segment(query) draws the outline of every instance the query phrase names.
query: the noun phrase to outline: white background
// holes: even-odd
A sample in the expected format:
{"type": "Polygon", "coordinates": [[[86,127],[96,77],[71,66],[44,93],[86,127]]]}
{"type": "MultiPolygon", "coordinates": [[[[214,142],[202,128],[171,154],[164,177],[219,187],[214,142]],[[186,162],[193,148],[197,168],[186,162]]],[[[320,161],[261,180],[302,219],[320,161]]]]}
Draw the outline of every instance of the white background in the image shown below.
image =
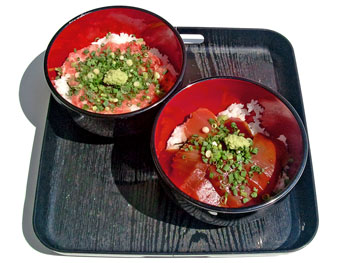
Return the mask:
{"type": "MultiPolygon", "coordinates": [[[[350,66],[349,9],[344,1],[241,1],[160,1],[66,1],[22,1],[12,0],[1,3],[0,45],[1,109],[0,147],[1,151],[0,218],[0,246],[2,262],[26,261],[45,262],[101,262],[100,258],[69,257],[48,255],[37,251],[28,244],[23,233],[30,225],[30,210],[31,202],[24,203],[33,196],[34,185],[27,184],[29,176],[33,176],[35,169],[29,164],[38,162],[33,156],[40,151],[40,122],[46,115],[46,105],[41,102],[48,97],[48,92],[42,85],[41,72],[27,72],[28,68],[41,70],[40,57],[54,34],[63,24],[80,13],[99,7],[110,5],[127,5],[145,8],[163,17],[175,26],[234,27],[272,29],[287,37],[294,47],[302,91],[312,154],[320,220],[318,232],[314,240],[304,248],[296,252],[280,255],[273,255],[250,257],[242,256],[220,259],[224,262],[288,262],[330,260],[334,261],[347,258],[350,222],[348,217],[350,172],[348,164],[350,148],[349,139],[349,84],[350,66]],[[37,87],[35,94],[30,94],[22,84],[24,82],[33,87],[37,87]]],[[[139,259],[120,259],[106,258],[105,261],[135,261],[139,259]]],[[[173,261],[203,261],[203,259],[166,259],[173,261]]],[[[150,262],[156,259],[141,259],[150,262]]],[[[212,262],[219,259],[205,259],[212,262]]]]}

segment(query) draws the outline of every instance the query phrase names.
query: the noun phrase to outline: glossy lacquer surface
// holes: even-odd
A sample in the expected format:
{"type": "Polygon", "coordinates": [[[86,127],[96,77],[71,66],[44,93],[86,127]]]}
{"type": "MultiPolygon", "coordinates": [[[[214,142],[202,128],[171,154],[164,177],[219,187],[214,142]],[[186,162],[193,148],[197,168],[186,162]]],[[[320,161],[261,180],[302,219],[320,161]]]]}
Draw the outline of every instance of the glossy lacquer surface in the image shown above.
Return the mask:
{"type": "MultiPolygon", "coordinates": [[[[213,212],[232,213],[238,214],[255,211],[265,208],[273,204],[285,196],[296,184],[303,172],[308,156],[308,145],[306,131],[299,116],[293,107],[288,101],[273,90],[256,82],[246,79],[235,77],[222,76],[220,77],[206,78],[192,83],[175,94],[171,98],[161,109],[155,121],[151,144],[153,157],[156,165],[161,176],[171,189],[178,194],[183,195],[183,201],[187,200],[190,204],[194,203],[205,210],[213,212]],[[260,118],[261,124],[269,135],[273,138],[277,138],[282,135],[287,137],[288,151],[293,162],[289,164],[288,176],[291,180],[285,188],[267,202],[259,202],[253,205],[247,205],[240,208],[226,208],[207,204],[201,200],[197,200],[191,197],[190,193],[181,191],[176,184],[176,179],[172,171],[172,163],[171,158],[173,154],[166,150],[167,142],[176,126],[180,125],[195,111],[199,108],[206,108],[216,115],[233,103],[246,105],[253,100],[258,101],[260,105],[264,108],[264,112],[260,118]]],[[[231,224],[231,219],[227,218],[225,223],[221,223],[217,222],[217,224],[226,226],[231,224]]],[[[198,218],[209,223],[214,223],[219,216],[214,216],[213,220],[207,221],[203,218],[198,218]]]]}
{"type": "MultiPolygon", "coordinates": [[[[51,98],[48,113],[39,172],[33,220],[34,228],[39,239],[48,247],[57,251],[69,253],[123,254],[130,255],[219,255],[223,254],[283,252],[299,249],[309,243],[317,231],[318,217],[311,159],[310,154],[303,174],[293,191],[281,201],[263,210],[236,219],[235,224],[229,227],[220,227],[204,223],[190,216],[169,199],[161,186],[150,152],[150,131],[142,135],[113,139],[96,136],[78,127],[64,108],[51,98]],[[61,129],[63,122],[66,128],[61,129]]],[[[305,124],[303,105],[293,50],[284,37],[274,32],[264,30],[192,28],[178,28],[180,33],[202,34],[205,39],[203,44],[186,46],[188,59],[183,85],[204,77],[228,75],[247,78],[270,87],[284,96],[294,107],[305,124]]]]}
{"type": "Polygon", "coordinates": [[[69,109],[75,122],[82,128],[97,135],[111,137],[121,136],[135,134],[148,129],[152,124],[154,118],[161,103],[165,100],[181,85],[185,70],[186,58],[185,46],[177,30],[163,18],[149,11],[139,8],[123,6],[110,6],[89,11],[78,16],[72,19],[60,28],[51,40],[45,53],[44,67],[44,71],[48,86],[54,98],[63,106],[69,109]],[[134,35],[138,38],[144,39],[147,45],[152,48],[156,48],[169,62],[174,68],[176,75],[173,84],[169,85],[169,90],[160,99],[145,107],[135,111],[119,114],[101,114],[97,112],[88,111],[78,107],[69,102],[59,94],[53,84],[53,80],[57,77],[57,73],[54,68],[60,68],[71,52],[81,49],[88,46],[99,38],[106,36],[109,32],[117,34],[125,34],[134,35]]]}
{"type": "Polygon", "coordinates": [[[53,80],[57,73],[51,69],[56,67],[60,67],[68,56],[69,53],[76,49],[78,50],[90,45],[97,37],[101,38],[110,32],[118,34],[122,33],[133,34],[139,38],[143,38],[148,46],[157,48],[161,54],[166,54],[177,72],[181,71],[183,62],[184,64],[181,44],[172,28],[173,27],[160,17],[145,10],[128,7],[110,7],[99,9],[83,14],[69,22],[62,29],[57,32],[49,46],[50,51],[47,55],[47,65],[49,78],[53,80]]]}

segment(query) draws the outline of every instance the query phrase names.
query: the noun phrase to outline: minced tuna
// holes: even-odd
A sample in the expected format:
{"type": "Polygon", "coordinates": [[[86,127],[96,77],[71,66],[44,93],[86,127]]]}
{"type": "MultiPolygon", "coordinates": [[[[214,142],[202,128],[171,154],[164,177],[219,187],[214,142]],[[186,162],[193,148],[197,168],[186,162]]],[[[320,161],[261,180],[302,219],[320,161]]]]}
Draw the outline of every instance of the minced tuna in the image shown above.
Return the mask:
{"type": "Polygon", "coordinates": [[[56,69],[58,76],[53,82],[56,89],[61,96],[74,105],[85,110],[105,114],[120,114],[138,110],[148,106],[159,100],[175,83],[177,74],[165,55],[160,54],[157,49],[148,47],[142,38],[137,38],[133,35],[108,33],[104,38],[97,39],[88,46],[81,49],[72,51],[61,67],[56,69]]]}

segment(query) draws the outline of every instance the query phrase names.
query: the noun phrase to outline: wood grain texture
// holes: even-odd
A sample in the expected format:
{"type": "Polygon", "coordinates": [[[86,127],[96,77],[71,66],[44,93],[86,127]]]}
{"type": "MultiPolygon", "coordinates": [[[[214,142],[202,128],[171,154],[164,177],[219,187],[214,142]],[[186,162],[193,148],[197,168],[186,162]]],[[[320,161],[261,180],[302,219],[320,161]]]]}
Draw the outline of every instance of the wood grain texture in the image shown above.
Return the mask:
{"type": "MultiPolygon", "coordinates": [[[[176,205],[166,194],[160,184],[151,156],[149,146],[150,133],[114,140],[94,135],[78,127],[65,109],[51,99],[41,159],[34,215],[34,228],[40,240],[48,247],[63,252],[107,253],[128,254],[173,255],[275,252],[293,250],[306,243],[314,233],[317,220],[314,193],[311,187],[306,193],[304,187],[313,182],[311,163],[307,167],[308,174],[303,176],[300,185],[301,190],[296,189],[284,200],[265,210],[237,219],[237,224],[232,227],[220,227],[206,224],[190,216],[176,205]]],[[[285,95],[291,94],[296,108],[303,114],[302,103],[296,75],[287,86],[286,81],[294,68],[285,63],[280,48],[269,47],[274,40],[267,33],[259,30],[205,29],[184,28],[178,30],[182,33],[202,33],[206,40],[203,44],[186,46],[188,59],[184,85],[199,78],[223,75],[230,75],[248,78],[269,86],[285,95]]]]}

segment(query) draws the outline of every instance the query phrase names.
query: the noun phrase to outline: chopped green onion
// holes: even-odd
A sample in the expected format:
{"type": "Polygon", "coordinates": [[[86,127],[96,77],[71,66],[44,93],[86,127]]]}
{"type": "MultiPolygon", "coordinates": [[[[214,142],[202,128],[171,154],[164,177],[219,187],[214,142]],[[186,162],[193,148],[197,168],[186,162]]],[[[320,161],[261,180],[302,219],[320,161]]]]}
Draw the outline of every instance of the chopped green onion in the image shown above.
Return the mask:
{"type": "Polygon", "coordinates": [[[223,169],[226,173],[227,172],[230,170],[230,164],[229,166],[228,164],[224,166],[223,169]]]}
{"type": "Polygon", "coordinates": [[[251,195],[252,198],[256,198],[257,196],[257,192],[252,192],[251,195]]]}
{"type": "Polygon", "coordinates": [[[247,191],[246,193],[243,189],[242,191],[241,189],[240,194],[242,197],[247,197],[248,196],[247,191]]]}
{"type": "Polygon", "coordinates": [[[233,193],[234,196],[238,196],[238,192],[237,189],[234,188],[232,189],[233,193]]]}
{"type": "Polygon", "coordinates": [[[223,171],[222,170],[218,168],[219,169],[216,169],[217,172],[221,174],[223,174],[223,171]]]}
{"type": "Polygon", "coordinates": [[[232,184],[234,181],[234,176],[231,172],[228,176],[229,183],[232,184]]]}
{"type": "Polygon", "coordinates": [[[254,154],[257,154],[258,152],[258,148],[254,148],[250,151],[254,154]]]}

